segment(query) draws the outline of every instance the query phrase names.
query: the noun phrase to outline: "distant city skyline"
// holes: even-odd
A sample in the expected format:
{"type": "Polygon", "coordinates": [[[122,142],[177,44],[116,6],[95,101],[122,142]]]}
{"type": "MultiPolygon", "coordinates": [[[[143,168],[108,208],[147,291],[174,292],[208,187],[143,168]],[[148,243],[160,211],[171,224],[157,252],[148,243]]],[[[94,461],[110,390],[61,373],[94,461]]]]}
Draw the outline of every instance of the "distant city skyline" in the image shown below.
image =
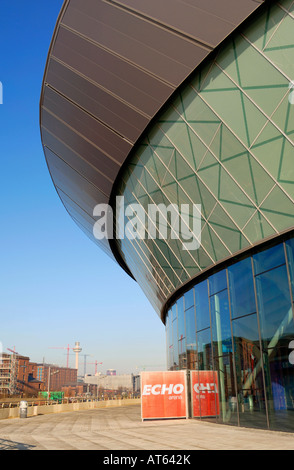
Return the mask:
{"type": "MultiPolygon", "coordinates": [[[[5,353],[9,347],[37,362],[50,362],[66,367],[66,350],[50,348],[73,346],[76,341],[80,342],[82,349],[79,365],[79,374],[84,368],[84,354],[89,354],[87,362],[104,362],[97,370],[115,369],[118,374],[135,372],[143,367],[154,368],[166,362],[165,328],[138,285],[126,273],[83,234],[66,212],[56,192],[48,171],[40,139],[39,120],[39,100],[47,55],[55,25],[63,0],[39,3],[35,0],[25,4],[19,0],[13,3],[8,0],[2,0],[0,21],[1,41],[0,81],[3,86],[3,103],[0,108],[1,200],[1,267],[0,271],[1,297],[0,305],[1,313],[0,341],[5,353]]],[[[88,364],[86,373],[95,373],[95,364],[88,364]]],[[[74,367],[75,355],[69,357],[69,366],[74,367]]]]}

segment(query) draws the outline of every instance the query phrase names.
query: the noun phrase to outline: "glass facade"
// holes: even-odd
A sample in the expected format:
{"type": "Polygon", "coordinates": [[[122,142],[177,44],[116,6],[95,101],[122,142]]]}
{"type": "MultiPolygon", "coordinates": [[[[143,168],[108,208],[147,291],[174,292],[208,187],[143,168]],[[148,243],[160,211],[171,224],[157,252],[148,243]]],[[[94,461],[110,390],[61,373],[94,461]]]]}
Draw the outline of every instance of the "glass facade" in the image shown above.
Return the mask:
{"type": "Polygon", "coordinates": [[[184,368],[201,371],[214,371],[217,376],[219,413],[215,417],[204,418],[220,423],[294,432],[294,336],[293,309],[294,235],[282,239],[274,245],[252,250],[248,256],[232,263],[198,283],[178,299],[168,311],[166,321],[166,332],[168,351],[168,368],[171,370],[184,368]]]}
{"type": "MultiPolygon", "coordinates": [[[[294,52],[293,41],[294,19],[294,1],[283,0],[275,4],[266,4],[245,27],[232,35],[199,67],[176,93],[145,136],[138,143],[122,175],[116,194],[124,197],[125,208],[135,203],[141,205],[147,215],[149,204],[176,204],[201,204],[201,247],[196,250],[183,250],[183,239],[149,238],[148,228],[142,226],[145,237],[131,239],[127,237],[117,241],[119,251],[132,273],[159,314],[168,297],[182,285],[202,271],[263,240],[294,227],[294,52]]],[[[229,301],[233,304],[234,315],[252,310],[254,298],[242,303],[239,296],[232,300],[228,299],[226,289],[212,293],[213,314],[217,318],[219,309],[227,310],[229,301]]],[[[268,275],[262,273],[257,283],[262,292],[272,281],[268,275]]],[[[242,287],[233,272],[229,276],[243,298],[242,287]]],[[[223,278],[211,280],[210,293],[219,288],[216,284],[225,282],[223,278]]],[[[135,220],[126,213],[122,225],[129,227],[135,220]]],[[[269,309],[264,303],[264,317],[270,317],[269,309]]],[[[170,219],[163,214],[167,224],[171,228],[170,219]]],[[[223,344],[218,346],[229,350],[230,346],[223,344]]],[[[116,225],[119,230],[121,221],[116,219],[116,225]]],[[[252,278],[245,281],[251,284],[252,278]]]]}

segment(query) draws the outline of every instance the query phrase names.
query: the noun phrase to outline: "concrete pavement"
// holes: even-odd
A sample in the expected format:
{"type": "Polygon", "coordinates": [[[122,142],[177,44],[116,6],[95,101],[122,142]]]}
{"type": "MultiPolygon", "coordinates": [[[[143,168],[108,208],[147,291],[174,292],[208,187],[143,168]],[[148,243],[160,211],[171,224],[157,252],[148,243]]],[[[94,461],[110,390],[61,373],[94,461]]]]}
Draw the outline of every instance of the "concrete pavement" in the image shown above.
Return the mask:
{"type": "Polygon", "coordinates": [[[23,419],[19,418],[0,420],[0,449],[39,450],[150,450],[252,450],[294,450],[294,434],[232,427],[194,420],[167,420],[141,421],[139,405],[130,405],[124,407],[96,409],[35,416],[23,419]]]}

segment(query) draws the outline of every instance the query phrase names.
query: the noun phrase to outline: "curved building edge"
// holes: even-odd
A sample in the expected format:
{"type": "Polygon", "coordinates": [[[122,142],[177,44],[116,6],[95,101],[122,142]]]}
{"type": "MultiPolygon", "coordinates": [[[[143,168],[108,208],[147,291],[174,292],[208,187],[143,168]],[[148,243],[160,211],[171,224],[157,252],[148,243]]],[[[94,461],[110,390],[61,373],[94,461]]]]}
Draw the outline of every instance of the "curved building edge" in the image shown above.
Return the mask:
{"type": "MultiPolygon", "coordinates": [[[[220,126],[226,133],[227,147],[233,145],[232,154],[227,156],[229,161],[238,163],[238,159],[234,160],[233,157],[244,154],[242,166],[243,170],[236,173],[236,163],[233,172],[227,170],[226,163],[218,165],[217,156],[211,158],[206,168],[219,166],[226,178],[226,183],[219,189],[222,189],[222,197],[225,203],[232,201],[238,209],[233,212],[230,208],[226,210],[226,215],[223,210],[224,206],[222,199],[218,200],[213,185],[216,175],[206,173],[204,180],[202,175],[200,179],[203,188],[211,200],[213,205],[218,206],[218,219],[220,222],[220,217],[227,216],[223,221],[223,225],[229,222],[227,229],[238,232],[243,239],[237,246],[236,240],[227,240],[220,236],[219,237],[229,248],[229,250],[223,249],[220,257],[219,254],[214,260],[202,265],[201,270],[193,270],[189,263],[181,262],[180,268],[189,269],[189,275],[179,281],[179,276],[174,276],[177,268],[170,263],[169,271],[173,275],[176,282],[172,288],[166,289],[163,297],[158,289],[162,292],[165,287],[162,282],[162,288],[159,286],[162,280],[161,273],[165,276],[168,283],[172,284],[172,278],[163,267],[167,260],[164,256],[156,260],[152,254],[152,246],[148,247],[147,242],[141,251],[141,260],[145,259],[145,273],[148,274],[144,276],[144,266],[135,277],[140,280],[139,285],[145,283],[146,287],[145,293],[149,298],[150,289],[149,285],[152,275],[154,283],[153,296],[155,300],[158,292],[161,296],[156,309],[164,322],[164,313],[166,309],[166,302],[170,303],[170,299],[177,295],[178,290],[190,283],[191,280],[212,269],[216,269],[219,264],[230,259],[241,253],[245,252],[251,248],[285,233],[293,228],[293,187],[290,183],[293,178],[286,170],[286,158],[289,158],[293,149],[293,139],[286,133],[276,117],[278,113],[283,117],[287,115],[292,111],[290,99],[291,90],[289,85],[293,72],[289,64],[286,48],[289,40],[287,32],[291,26],[291,14],[287,8],[287,3],[279,5],[279,2],[268,2],[268,10],[265,9],[261,11],[261,15],[252,16],[253,21],[243,26],[247,28],[240,32],[243,34],[231,35],[221,49],[218,53],[217,64],[211,65],[214,71],[221,70],[223,65],[227,61],[228,57],[233,60],[231,67],[229,72],[222,73],[218,72],[221,81],[216,80],[216,75],[212,73],[212,79],[215,79],[213,86],[209,81],[210,74],[206,71],[210,68],[210,56],[194,71],[195,75],[191,76],[191,83],[186,82],[176,91],[171,100],[168,101],[162,111],[157,123],[153,120],[148,129],[155,130],[150,135],[148,141],[148,131],[144,137],[146,142],[140,141],[133,152],[133,156],[128,159],[127,163],[122,170],[122,176],[125,170],[124,178],[117,179],[118,189],[114,188],[117,194],[124,195],[125,188],[129,205],[132,201],[136,202],[145,192],[151,202],[155,197],[150,197],[150,192],[157,193],[158,199],[163,193],[166,206],[170,203],[174,203],[162,185],[160,177],[155,177],[151,166],[158,162],[159,166],[158,168],[167,169],[166,162],[168,157],[167,153],[161,153],[160,146],[156,147],[156,143],[161,139],[167,141],[167,146],[163,143],[161,147],[166,151],[169,147],[175,149],[178,156],[173,157],[176,161],[179,157],[178,166],[183,165],[185,176],[183,179],[194,177],[189,181],[195,181],[198,177],[197,172],[191,163],[191,157],[185,151],[185,145],[178,139],[174,140],[176,132],[180,130],[177,126],[181,125],[185,130],[185,124],[188,130],[189,117],[185,117],[184,102],[190,106],[189,113],[194,115],[193,119],[198,119],[198,114],[204,112],[204,105],[207,109],[208,115],[207,121],[201,119],[203,125],[213,124],[213,115],[217,120],[216,126],[220,126]],[[220,112],[220,100],[223,104],[224,97],[219,95],[224,94],[219,83],[223,84],[226,79],[228,84],[224,87],[233,91],[238,98],[240,91],[242,92],[243,99],[248,101],[248,105],[253,105],[252,109],[256,111],[255,116],[250,115],[249,120],[249,124],[254,133],[260,137],[255,150],[246,150],[252,146],[244,144],[245,140],[248,136],[238,134],[239,128],[236,132],[236,124],[233,119],[234,113],[228,121],[228,114],[222,121],[222,112],[220,112]],[[282,63],[280,61],[281,55],[269,58],[267,52],[261,52],[260,47],[265,40],[266,28],[264,31],[264,22],[266,17],[267,19],[270,12],[271,18],[271,25],[279,25],[279,28],[276,27],[274,32],[279,31],[279,35],[275,41],[279,40],[277,45],[275,42],[275,49],[280,50],[279,45],[282,37],[281,49],[285,50],[282,63]],[[246,54],[241,54],[242,58],[241,65],[243,68],[243,73],[247,69],[246,75],[242,81],[245,87],[249,83],[245,81],[255,79],[250,88],[244,93],[243,88],[234,82],[234,64],[237,70],[239,57],[235,48],[235,40],[237,40],[238,54],[244,51],[243,47],[247,44],[246,54]],[[271,146],[266,145],[276,139],[285,143],[285,159],[283,154],[284,150],[279,154],[277,150],[271,146]],[[262,81],[265,78],[260,77],[261,83],[254,76],[254,69],[259,69],[259,67],[267,67],[266,84],[262,81]],[[249,157],[255,167],[251,175],[252,182],[248,172],[243,173],[244,167],[244,162],[249,157]],[[283,169],[284,175],[287,174],[287,182],[269,167],[270,162],[271,162],[283,169]],[[204,64],[208,79],[204,80],[205,85],[197,87],[199,76],[200,78],[204,64]],[[276,87],[281,90],[272,102],[271,94],[272,87],[276,87]],[[263,93],[263,98],[261,98],[261,94],[252,96],[250,89],[261,89],[263,93]],[[255,65],[250,67],[250,73],[248,73],[248,60],[254,60],[255,65]],[[150,188],[145,183],[141,183],[147,176],[151,182],[150,188]],[[144,248],[155,263],[144,257],[144,248]],[[218,95],[218,103],[212,99],[208,100],[208,96],[213,96],[218,95]],[[245,219],[242,226],[238,220],[240,214],[245,219]],[[270,130],[270,134],[265,138],[263,132],[265,129],[270,130]],[[246,203],[252,204],[251,208],[247,212],[246,203]],[[239,196],[245,199],[239,205],[238,200],[239,196]],[[230,198],[236,190],[236,200],[230,198]],[[258,221],[254,214],[260,216],[262,223],[258,221]],[[266,99],[268,101],[264,111],[263,105],[266,99]],[[244,186],[245,178],[249,176],[248,182],[244,186]],[[214,112],[214,106],[216,103],[218,111],[214,112]],[[281,211],[279,221],[277,218],[279,212],[276,211],[281,211]],[[273,112],[275,112],[275,116],[268,118],[273,112]],[[148,156],[148,152],[153,154],[152,158],[148,156]],[[261,230],[257,235],[259,223],[261,230]],[[232,57],[236,53],[235,63],[232,57]],[[144,147],[151,148],[145,152],[144,147]],[[253,39],[259,42],[256,44],[253,43],[253,39]],[[135,184],[139,189],[139,193],[135,188],[135,184]],[[241,228],[246,226],[246,232],[241,228]],[[208,95],[211,91],[220,93],[212,93],[208,95]],[[274,109],[269,112],[269,107],[274,109]],[[126,180],[121,185],[121,180],[126,180]],[[272,132],[276,129],[276,135],[272,132]],[[257,192],[253,196],[253,190],[257,192]],[[199,105],[201,111],[198,113],[199,105]],[[209,85],[208,90],[206,88],[207,84],[209,85]],[[234,152],[238,147],[238,151],[234,152]],[[271,158],[267,157],[271,154],[271,158]],[[268,188],[265,187],[269,184],[268,188]],[[257,195],[260,190],[262,191],[257,195]]],[[[132,263],[136,267],[139,258],[131,246],[127,246],[126,242],[121,242],[121,247],[123,255],[127,255],[127,262],[132,262],[132,255],[137,256],[137,263],[132,263]]],[[[171,169],[169,178],[171,183],[179,186],[178,178],[173,174],[171,169]]],[[[196,187],[191,191],[196,193],[191,198],[192,202],[197,202],[197,194],[196,187]]],[[[234,102],[232,92],[232,105],[235,110],[238,103],[240,109],[240,103],[234,102]]],[[[247,117],[244,111],[244,117],[240,111],[240,118],[246,121],[247,117]]],[[[186,189],[186,197],[193,186],[189,185],[186,189]]],[[[200,135],[194,125],[192,134],[200,135]]],[[[174,247],[166,245],[166,247],[175,254],[174,247]]],[[[156,242],[153,247],[156,253],[158,253],[158,247],[156,242]]],[[[187,257],[182,256],[178,259],[187,260],[187,257]]],[[[255,136],[251,135],[254,142],[256,140],[255,136]]],[[[225,158],[225,155],[221,153],[221,158],[225,158]]],[[[185,189],[181,182],[180,188],[185,189]]],[[[208,208],[208,215],[212,209],[208,208]]],[[[197,143],[201,144],[200,140],[198,139],[197,143]]],[[[291,131],[292,127],[290,127],[288,133],[291,131]]],[[[139,244],[136,248],[140,250],[139,244]]],[[[186,201],[185,197],[181,202],[186,201]]],[[[209,143],[206,147],[209,149],[209,143]]],[[[179,245],[177,248],[179,254],[179,245]]],[[[271,38],[275,37],[274,33],[271,38]]],[[[145,209],[146,213],[147,201],[145,209]]]]}
{"type": "MultiPolygon", "coordinates": [[[[157,108],[140,129],[133,143],[133,147],[126,152],[116,174],[112,180],[112,185],[109,192],[105,194],[106,200],[111,201],[116,183],[119,179],[122,167],[126,165],[130,155],[137,142],[142,138],[142,136],[152,124],[162,109],[170,99],[175,91],[184,83],[195,70],[225,38],[238,28],[254,12],[262,5],[263,1],[253,2],[252,0],[248,0],[246,8],[246,14],[242,18],[238,18],[238,23],[225,32],[222,38],[212,40],[213,46],[203,41],[203,45],[207,48],[207,52],[199,58],[193,65],[185,76],[182,75],[180,79],[170,92],[163,97],[157,108]]],[[[47,142],[42,132],[43,116],[43,109],[46,87],[48,86],[47,77],[50,59],[52,58],[52,52],[58,40],[57,38],[63,18],[67,11],[74,2],[71,0],[65,0],[60,12],[55,28],[49,50],[44,75],[40,100],[40,120],[41,138],[47,165],[55,188],[65,208],[71,217],[89,237],[101,247],[109,255],[114,258],[123,269],[132,277],[134,277],[121,256],[114,240],[111,240],[102,246],[92,236],[82,223],[83,219],[75,217],[59,191],[56,184],[56,179],[52,173],[52,166],[49,162],[46,154],[47,142]]],[[[123,4],[129,2],[112,2],[104,2],[119,8],[123,11],[139,17],[143,18],[152,23],[153,19],[147,15],[139,11],[135,12],[130,6],[123,4]]],[[[173,29],[156,21],[165,30],[165,34],[169,31],[173,36],[177,34],[181,37],[185,37],[190,42],[201,44],[201,40],[193,38],[187,32],[173,29]]],[[[224,14],[230,16],[230,11],[224,14]]],[[[57,154],[57,156],[62,158],[62,155],[57,154]]],[[[84,207],[78,207],[83,211],[84,207]]],[[[233,14],[236,16],[236,9],[233,14]]],[[[76,5],[80,2],[75,1],[76,5]]]]}

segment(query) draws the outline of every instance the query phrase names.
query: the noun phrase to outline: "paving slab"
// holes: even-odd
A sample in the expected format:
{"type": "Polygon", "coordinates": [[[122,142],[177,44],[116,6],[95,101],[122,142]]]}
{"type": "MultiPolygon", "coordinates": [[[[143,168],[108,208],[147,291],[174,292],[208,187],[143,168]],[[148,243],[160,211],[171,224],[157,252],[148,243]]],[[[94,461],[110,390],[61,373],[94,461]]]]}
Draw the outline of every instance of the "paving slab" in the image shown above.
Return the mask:
{"type": "Polygon", "coordinates": [[[98,450],[105,451],[146,450],[150,451],[197,450],[294,450],[294,434],[264,430],[228,426],[190,419],[141,421],[140,404],[116,408],[98,409],[52,414],[41,415],[28,418],[19,418],[0,420],[0,450],[98,450]]]}

